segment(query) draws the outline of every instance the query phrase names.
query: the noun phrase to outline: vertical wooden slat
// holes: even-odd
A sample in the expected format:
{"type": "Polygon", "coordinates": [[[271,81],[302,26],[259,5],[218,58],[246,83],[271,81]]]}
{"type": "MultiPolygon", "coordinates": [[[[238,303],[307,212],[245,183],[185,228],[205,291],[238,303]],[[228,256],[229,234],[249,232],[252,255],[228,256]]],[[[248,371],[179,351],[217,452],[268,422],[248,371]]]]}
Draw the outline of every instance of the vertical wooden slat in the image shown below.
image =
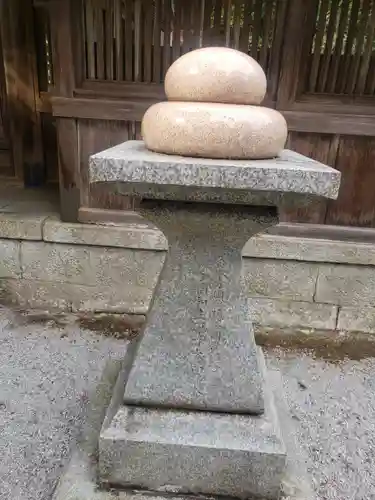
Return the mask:
{"type": "Polygon", "coordinates": [[[171,51],[170,43],[171,27],[171,0],[164,0],[164,12],[163,27],[164,31],[163,48],[163,79],[170,65],[171,51]]]}
{"type": "Polygon", "coordinates": [[[158,83],[161,81],[161,0],[155,0],[154,24],[153,31],[153,82],[158,83]]]}
{"type": "MultiPolygon", "coordinates": [[[[5,39],[3,44],[2,36],[3,30],[1,26],[1,19],[0,21],[0,109],[2,130],[3,136],[1,141],[4,148],[8,149],[11,145],[9,144],[10,134],[10,123],[8,111],[9,106],[7,94],[7,80],[5,72],[5,49],[2,48],[7,46],[7,42],[5,39]]],[[[14,162],[10,160],[11,166],[11,175],[14,176],[15,172],[14,166],[14,162]]]]}
{"type": "Polygon", "coordinates": [[[186,2],[187,3],[183,2],[181,6],[181,22],[183,35],[182,50],[182,54],[189,52],[191,48],[191,43],[190,22],[191,4],[186,2]]]}
{"type": "Polygon", "coordinates": [[[321,68],[318,80],[318,85],[317,87],[318,91],[324,92],[327,80],[328,71],[330,66],[333,46],[334,38],[337,28],[337,24],[338,2],[334,0],[331,4],[330,16],[326,35],[326,41],[325,45],[323,58],[321,61],[321,68]]]}
{"type": "Polygon", "coordinates": [[[333,57],[331,66],[330,71],[331,77],[328,83],[327,91],[330,93],[334,93],[336,88],[339,69],[340,63],[342,59],[342,53],[344,45],[344,38],[348,28],[349,12],[350,2],[342,2],[340,8],[340,13],[339,24],[333,57]]]}
{"type": "Polygon", "coordinates": [[[309,88],[310,92],[314,92],[316,88],[318,73],[321,60],[322,48],[322,44],[325,33],[326,21],[327,14],[329,3],[327,0],[320,0],[319,9],[319,15],[316,30],[314,48],[311,67],[309,78],[309,88]]]}
{"type": "Polygon", "coordinates": [[[125,81],[133,81],[133,0],[123,0],[124,2],[125,31],[125,81]]]}
{"type": "Polygon", "coordinates": [[[193,8],[192,13],[192,19],[193,41],[193,45],[194,49],[200,48],[202,45],[203,18],[204,14],[204,3],[199,0],[194,0],[193,8]]]}
{"type": "Polygon", "coordinates": [[[142,139],[141,126],[141,122],[137,121],[135,123],[135,140],[140,140],[142,139]]]}
{"type": "Polygon", "coordinates": [[[242,8],[243,10],[243,1],[239,0],[235,0],[234,6],[233,21],[233,42],[232,44],[233,48],[237,49],[238,50],[240,45],[241,23],[241,18],[243,15],[242,8]]]}
{"type": "Polygon", "coordinates": [[[49,86],[48,69],[48,63],[46,51],[47,50],[46,43],[46,37],[49,37],[49,18],[47,9],[43,7],[34,9],[34,21],[36,45],[38,72],[39,89],[42,91],[48,91],[49,86]]]}
{"type": "Polygon", "coordinates": [[[373,53],[374,38],[375,22],[375,1],[372,5],[372,9],[371,18],[369,19],[367,33],[367,39],[366,39],[362,56],[359,70],[357,83],[354,91],[358,94],[363,94],[365,90],[366,82],[368,75],[372,53],[373,53]]]}
{"type": "Polygon", "coordinates": [[[210,45],[209,41],[209,37],[211,30],[211,16],[213,9],[213,0],[203,0],[205,5],[204,6],[204,10],[203,31],[203,46],[208,46],[210,45]]]}
{"type": "MultiPolygon", "coordinates": [[[[224,18],[225,40],[225,46],[228,47],[230,46],[230,39],[231,25],[232,11],[233,9],[232,0],[227,0],[224,4],[224,18]]],[[[247,47],[248,46],[249,42],[249,33],[247,36],[247,42],[246,40],[247,45],[242,45],[246,48],[245,52],[247,52],[247,47]]]]}
{"type": "Polygon", "coordinates": [[[93,0],[86,0],[85,7],[85,13],[86,39],[87,49],[86,47],[87,55],[87,77],[91,79],[96,79],[95,47],[94,28],[94,12],[93,0]]]}
{"type": "Polygon", "coordinates": [[[114,39],[114,0],[107,0],[106,4],[105,13],[105,43],[106,63],[105,67],[106,71],[106,79],[114,80],[114,59],[113,55],[114,39]]]}
{"type": "Polygon", "coordinates": [[[143,50],[144,54],[143,61],[143,75],[144,73],[143,81],[150,83],[152,79],[152,52],[153,30],[154,10],[151,5],[148,6],[144,4],[143,9],[144,28],[143,33],[143,50]]]}
{"type": "Polygon", "coordinates": [[[264,70],[267,71],[267,63],[268,59],[269,47],[269,43],[270,33],[272,25],[272,18],[274,6],[274,2],[270,0],[265,3],[264,21],[263,26],[262,40],[262,44],[260,52],[260,57],[259,61],[264,70]]]}
{"type": "Polygon", "coordinates": [[[375,57],[373,54],[371,58],[370,68],[367,86],[367,94],[371,95],[375,95],[375,57]]]}
{"type": "Polygon", "coordinates": [[[114,27],[115,49],[116,73],[116,79],[120,81],[124,79],[124,54],[123,50],[124,46],[123,33],[122,3],[122,0],[114,0],[114,27]]]}
{"type": "Polygon", "coordinates": [[[213,19],[214,27],[215,30],[218,30],[218,34],[220,34],[219,31],[221,23],[222,10],[223,6],[222,4],[222,0],[215,0],[214,13],[213,19]]]}
{"type": "Polygon", "coordinates": [[[97,72],[97,79],[105,79],[105,47],[104,38],[105,34],[104,27],[104,21],[103,10],[100,5],[96,5],[94,12],[94,22],[96,38],[96,50],[97,72]]]}
{"type": "Polygon", "coordinates": [[[277,1],[275,5],[274,25],[274,29],[271,49],[270,52],[270,58],[267,70],[267,78],[268,82],[267,89],[267,96],[272,100],[276,99],[280,73],[280,67],[282,55],[281,49],[283,45],[283,39],[285,32],[285,26],[287,10],[287,0],[282,1],[277,1]]]}
{"type": "Polygon", "coordinates": [[[352,94],[354,91],[358,75],[361,54],[363,49],[363,45],[368,24],[369,18],[370,0],[363,0],[362,9],[360,20],[358,27],[357,35],[356,40],[355,53],[352,58],[352,63],[350,67],[350,72],[346,87],[346,93],[352,94]]]}
{"type": "Polygon", "coordinates": [[[339,76],[340,74],[339,80],[338,93],[343,93],[345,89],[347,81],[349,77],[349,71],[351,63],[352,57],[352,49],[355,38],[357,31],[358,16],[359,12],[360,4],[360,0],[353,0],[351,7],[349,27],[348,34],[346,40],[345,47],[345,51],[342,65],[340,69],[339,76]]]}
{"type": "Polygon", "coordinates": [[[141,17],[142,9],[142,0],[134,0],[134,81],[141,81],[141,52],[142,54],[141,47],[141,29],[142,21],[141,17]]]}
{"type": "Polygon", "coordinates": [[[72,37],[72,44],[74,48],[74,83],[75,87],[80,87],[85,79],[86,77],[86,68],[85,45],[84,11],[83,0],[77,0],[71,4],[71,21],[72,25],[71,29],[72,37]]]}
{"type": "Polygon", "coordinates": [[[306,30],[311,30],[311,23],[314,18],[316,11],[316,7],[313,2],[309,2],[305,9],[301,9],[301,5],[299,0],[290,0],[288,7],[284,29],[285,34],[284,39],[280,70],[280,76],[277,97],[277,109],[287,109],[296,99],[300,83],[299,80],[301,72],[301,65],[308,52],[309,48],[306,44],[306,30]]]}
{"type": "Polygon", "coordinates": [[[243,20],[243,25],[241,30],[239,47],[242,52],[249,53],[249,40],[252,21],[253,1],[254,0],[250,0],[245,3],[244,7],[243,20]]]}
{"type": "Polygon", "coordinates": [[[200,48],[203,47],[204,24],[205,6],[205,0],[200,0],[200,14],[199,33],[199,46],[200,48]]]}
{"type": "Polygon", "coordinates": [[[253,20],[251,41],[251,55],[254,59],[258,60],[258,54],[259,40],[261,31],[262,19],[262,10],[263,0],[253,0],[253,4],[254,8],[253,11],[253,20]]]}
{"type": "Polygon", "coordinates": [[[173,29],[172,52],[172,57],[173,61],[179,58],[181,54],[181,16],[182,12],[181,5],[181,1],[175,1],[175,7],[173,23],[173,29]]]}

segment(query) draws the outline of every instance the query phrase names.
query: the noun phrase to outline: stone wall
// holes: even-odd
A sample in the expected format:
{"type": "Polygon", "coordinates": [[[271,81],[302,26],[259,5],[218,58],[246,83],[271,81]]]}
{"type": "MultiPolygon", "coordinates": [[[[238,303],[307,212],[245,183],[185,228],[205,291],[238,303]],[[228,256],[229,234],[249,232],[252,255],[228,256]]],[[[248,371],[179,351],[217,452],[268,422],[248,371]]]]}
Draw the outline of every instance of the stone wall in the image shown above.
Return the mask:
{"type": "MultiPolygon", "coordinates": [[[[101,225],[61,223],[56,216],[29,216],[10,214],[0,214],[0,281],[3,301],[16,303],[26,307],[47,309],[56,308],[72,311],[108,312],[138,314],[146,314],[165,257],[166,241],[161,232],[137,216],[131,213],[127,222],[120,225],[101,225]]],[[[371,244],[264,234],[251,239],[245,247],[245,276],[252,316],[257,323],[270,326],[349,330],[375,332],[375,246],[371,244]]]]}
{"type": "Polygon", "coordinates": [[[130,215],[130,222],[121,226],[72,224],[61,223],[56,217],[26,217],[22,215],[0,214],[0,276],[3,301],[17,303],[26,307],[63,309],[73,311],[83,311],[143,314],[147,311],[158,276],[162,268],[165,256],[166,240],[160,232],[139,218],[134,221],[130,215]]]}
{"type": "Polygon", "coordinates": [[[250,302],[251,308],[256,322],[269,326],[295,326],[316,328],[375,332],[375,245],[368,243],[331,240],[262,234],[250,240],[243,251],[246,258],[246,275],[252,277],[248,282],[250,302]]]}

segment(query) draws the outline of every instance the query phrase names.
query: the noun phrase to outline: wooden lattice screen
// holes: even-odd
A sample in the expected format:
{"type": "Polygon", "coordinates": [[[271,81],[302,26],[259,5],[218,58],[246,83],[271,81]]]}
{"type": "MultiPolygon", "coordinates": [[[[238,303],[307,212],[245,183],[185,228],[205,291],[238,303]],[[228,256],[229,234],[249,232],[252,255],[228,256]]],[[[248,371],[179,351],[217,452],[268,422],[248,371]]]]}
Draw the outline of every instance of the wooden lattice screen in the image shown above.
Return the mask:
{"type": "Polygon", "coordinates": [[[286,1],[270,0],[235,1],[227,0],[193,0],[189,2],[182,0],[90,0],[84,3],[84,33],[86,77],[91,80],[106,80],[161,83],[170,64],[183,54],[196,48],[215,45],[232,47],[244,51],[259,61],[271,79],[278,69],[282,30],[286,7],[286,1]]]}
{"type": "Polygon", "coordinates": [[[318,4],[315,27],[311,47],[311,62],[306,84],[309,92],[316,93],[356,95],[375,95],[375,0],[319,0],[318,4]]]}
{"type": "MultiPolygon", "coordinates": [[[[372,187],[375,169],[375,0],[33,0],[38,43],[40,106],[46,118],[50,109],[56,122],[63,215],[64,220],[76,220],[78,206],[127,209],[124,198],[89,187],[87,165],[89,155],[123,141],[140,137],[140,123],[146,109],[153,103],[165,99],[163,80],[168,67],[181,55],[198,47],[213,46],[229,46],[247,53],[258,60],[267,73],[268,90],[264,105],[280,110],[287,120],[289,130],[288,147],[337,168],[344,173],[339,201],[332,203],[318,203],[297,213],[284,212],[282,220],[291,221],[375,226],[375,206],[372,187]]],[[[43,128],[46,120],[42,117],[43,128]]]]}

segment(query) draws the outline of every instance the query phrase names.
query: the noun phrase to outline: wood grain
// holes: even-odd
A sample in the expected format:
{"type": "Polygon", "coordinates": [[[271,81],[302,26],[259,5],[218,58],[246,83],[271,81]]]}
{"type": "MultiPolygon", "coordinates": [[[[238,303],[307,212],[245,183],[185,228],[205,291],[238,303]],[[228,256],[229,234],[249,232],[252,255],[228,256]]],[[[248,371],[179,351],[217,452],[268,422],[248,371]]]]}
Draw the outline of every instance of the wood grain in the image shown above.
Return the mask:
{"type": "MultiPolygon", "coordinates": [[[[297,132],[290,132],[287,147],[302,154],[310,157],[314,159],[330,166],[335,166],[338,144],[338,137],[334,136],[315,134],[308,134],[297,132]]],[[[327,206],[327,200],[317,199],[308,208],[304,207],[296,209],[291,209],[288,207],[283,207],[280,212],[280,222],[297,222],[324,223],[325,221],[327,206]]]]}
{"type": "Polygon", "coordinates": [[[338,200],[328,204],[328,208],[326,220],[326,224],[335,224],[351,226],[370,227],[375,227],[375,202],[373,185],[375,185],[375,138],[346,136],[340,138],[335,168],[341,171],[342,175],[341,185],[338,200]]]}
{"type": "Polygon", "coordinates": [[[136,200],[132,198],[116,194],[111,185],[94,185],[90,186],[88,175],[88,166],[89,156],[115,145],[130,139],[135,139],[135,134],[132,134],[132,123],[124,121],[84,120],[78,120],[79,148],[80,173],[82,181],[81,198],[81,206],[86,207],[121,210],[126,210],[134,208],[136,200]]]}
{"type": "Polygon", "coordinates": [[[38,83],[34,26],[29,20],[32,16],[32,1],[15,0],[11,2],[0,2],[0,32],[2,44],[3,74],[2,96],[6,101],[1,105],[5,120],[4,127],[7,130],[15,173],[17,178],[36,182],[37,177],[44,183],[44,162],[42,142],[40,116],[36,104],[39,92],[38,83]]]}
{"type": "MultiPolygon", "coordinates": [[[[52,49],[54,68],[61,68],[55,72],[55,93],[68,99],[72,97],[76,83],[75,78],[77,74],[74,70],[77,62],[73,49],[75,37],[73,31],[73,26],[76,26],[72,13],[74,9],[73,0],[54,0],[50,9],[52,49]]],[[[77,125],[74,117],[58,118],[56,123],[59,171],[60,201],[60,213],[63,221],[72,222],[77,221],[78,211],[80,204],[80,191],[82,187],[82,182],[79,171],[77,125]]]]}

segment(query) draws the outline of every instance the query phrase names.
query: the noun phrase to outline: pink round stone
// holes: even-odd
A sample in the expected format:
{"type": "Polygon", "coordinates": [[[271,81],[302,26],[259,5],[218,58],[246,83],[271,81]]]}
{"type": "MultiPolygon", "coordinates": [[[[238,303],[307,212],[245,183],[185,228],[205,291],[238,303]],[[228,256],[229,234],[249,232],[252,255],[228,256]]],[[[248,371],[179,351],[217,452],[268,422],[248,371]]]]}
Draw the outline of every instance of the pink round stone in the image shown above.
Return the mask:
{"type": "Polygon", "coordinates": [[[265,73],[259,64],[248,55],[233,49],[222,47],[209,47],[192,51],[182,56],[173,63],[167,72],[165,79],[165,92],[169,100],[229,103],[236,104],[260,104],[265,97],[267,84],[265,73]]]}
{"type": "Polygon", "coordinates": [[[161,102],[150,107],[145,113],[142,123],[142,135],[147,148],[156,152],[177,155],[209,158],[256,159],[276,157],[284,147],[287,136],[287,126],[284,118],[278,111],[260,106],[194,102],[161,102]]]}

